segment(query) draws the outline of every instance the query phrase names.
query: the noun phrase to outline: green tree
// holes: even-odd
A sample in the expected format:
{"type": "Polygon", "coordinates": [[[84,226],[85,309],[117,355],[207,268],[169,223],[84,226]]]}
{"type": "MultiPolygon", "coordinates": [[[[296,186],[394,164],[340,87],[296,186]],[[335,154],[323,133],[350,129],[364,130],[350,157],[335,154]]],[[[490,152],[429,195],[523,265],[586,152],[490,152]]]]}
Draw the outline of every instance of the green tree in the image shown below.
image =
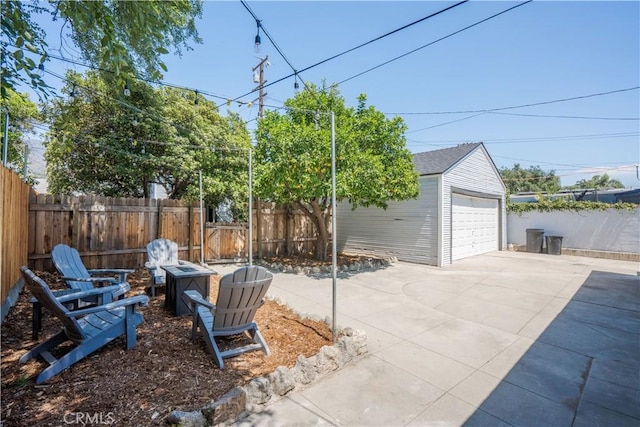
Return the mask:
{"type": "Polygon", "coordinates": [[[373,107],[366,105],[366,95],[359,95],[357,108],[348,108],[335,86],[318,91],[312,84],[308,90],[301,91],[293,98],[286,101],[286,112],[282,114],[275,111],[268,112],[258,124],[256,132],[257,144],[255,148],[256,168],[255,192],[259,196],[279,203],[292,205],[301,210],[314,224],[318,232],[316,255],[317,259],[326,259],[328,244],[330,238],[331,198],[331,131],[329,110],[335,113],[336,145],[336,195],[338,201],[347,200],[354,206],[374,206],[386,208],[388,201],[415,198],[418,194],[417,175],[404,136],[406,126],[400,117],[388,119],[373,107]]]}
{"type": "MultiPolygon", "coordinates": [[[[4,133],[6,113],[7,111],[9,116],[7,156],[7,163],[12,166],[17,171],[22,171],[24,166],[24,148],[26,144],[27,134],[33,131],[33,121],[39,119],[40,115],[36,104],[30,101],[27,94],[18,93],[10,89],[6,90],[6,96],[0,99],[0,132],[4,133]]],[[[33,179],[26,177],[22,177],[27,181],[33,183],[33,179]]]]}
{"type": "Polygon", "coordinates": [[[594,189],[609,188],[624,188],[624,184],[618,180],[610,178],[606,173],[602,175],[595,175],[588,180],[584,179],[577,181],[575,185],[566,188],[573,189],[589,189],[596,188],[594,189]]]}
{"type": "Polygon", "coordinates": [[[511,168],[502,167],[499,172],[507,188],[509,194],[515,194],[519,192],[546,192],[549,194],[554,194],[561,188],[559,177],[555,175],[555,171],[552,170],[548,172],[543,171],[539,166],[531,166],[525,170],[517,163],[511,168]]]}
{"type": "Polygon", "coordinates": [[[131,96],[124,97],[121,90],[113,84],[113,76],[90,72],[83,76],[70,72],[66,75],[69,82],[61,91],[74,96],[53,101],[47,111],[52,124],[46,142],[46,153],[50,191],[63,193],[76,192],[109,196],[132,197],[149,197],[149,184],[156,183],[163,185],[170,197],[194,200],[199,197],[198,174],[201,169],[206,202],[215,205],[232,200],[237,213],[244,212],[248,189],[247,154],[250,144],[248,131],[237,115],[223,117],[218,113],[216,105],[200,96],[196,105],[194,92],[170,88],[155,89],[141,81],[130,84],[131,96]]]}
{"type": "Polygon", "coordinates": [[[132,80],[138,75],[153,79],[160,79],[166,66],[159,56],[173,50],[179,55],[184,48],[188,49],[190,41],[201,42],[195,26],[195,19],[202,15],[202,0],[151,1],[138,2],[113,0],[79,1],[57,0],[26,2],[15,0],[2,0],[2,97],[6,88],[14,88],[21,82],[39,90],[46,95],[49,89],[38,70],[48,61],[46,35],[33,19],[35,15],[51,15],[52,20],[63,20],[63,25],[86,59],[96,66],[114,71],[120,82],[132,80]]]}

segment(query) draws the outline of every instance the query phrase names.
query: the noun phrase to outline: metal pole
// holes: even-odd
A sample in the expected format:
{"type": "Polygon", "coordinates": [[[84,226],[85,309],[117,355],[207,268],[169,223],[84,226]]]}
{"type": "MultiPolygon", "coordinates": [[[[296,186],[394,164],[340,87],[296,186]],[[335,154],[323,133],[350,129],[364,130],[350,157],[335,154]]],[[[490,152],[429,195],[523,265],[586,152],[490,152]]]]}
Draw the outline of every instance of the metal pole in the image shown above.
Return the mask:
{"type": "Polygon", "coordinates": [[[253,247],[252,241],[253,237],[252,226],[253,223],[252,218],[252,208],[253,210],[252,201],[252,147],[250,147],[249,152],[249,186],[248,217],[248,258],[249,266],[253,265],[252,255],[253,247]]]}
{"type": "Polygon", "coordinates": [[[3,145],[3,166],[7,167],[8,155],[8,131],[9,117],[8,110],[5,110],[4,130],[3,145]]]}
{"type": "Polygon", "coordinates": [[[202,172],[200,169],[199,174],[199,181],[200,203],[200,264],[204,266],[204,237],[203,202],[202,176],[202,172]]]}
{"type": "Polygon", "coordinates": [[[334,112],[331,112],[331,171],[332,193],[332,207],[331,211],[332,217],[332,284],[333,288],[332,317],[333,341],[335,345],[337,332],[336,309],[337,273],[337,255],[336,212],[336,159],[335,136],[335,117],[334,112]]]}
{"type": "Polygon", "coordinates": [[[27,180],[28,168],[28,159],[29,151],[29,147],[25,142],[24,153],[23,173],[23,180],[25,181],[27,180]]]}

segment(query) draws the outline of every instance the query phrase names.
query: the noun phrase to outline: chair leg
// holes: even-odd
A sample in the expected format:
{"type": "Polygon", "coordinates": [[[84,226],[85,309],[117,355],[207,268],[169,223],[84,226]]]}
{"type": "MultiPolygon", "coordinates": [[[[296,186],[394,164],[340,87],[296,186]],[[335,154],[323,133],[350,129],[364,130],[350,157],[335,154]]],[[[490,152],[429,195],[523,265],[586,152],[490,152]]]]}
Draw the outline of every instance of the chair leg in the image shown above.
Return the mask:
{"type": "Polygon", "coordinates": [[[32,308],[32,340],[36,341],[38,338],[38,334],[41,329],[42,317],[42,306],[38,301],[34,301],[32,308]]]}
{"type": "Polygon", "coordinates": [[[215,337],[208,333],[203,333],[207,347],[210,353],[213,357],[216,363],[220,369],[224,369],[224,364],[222,355],[215,341],[215,337]]]}
{"type": "Polygon", "coordinates": [[[25,363],[29,360],[38,356],[43,352],[47,352],[62,343],[67,341],[67,336],[63,330],[46,341],[42,343],[37,345],[26,353],[19,359],[19,363],[21,364],[25,363]]]}

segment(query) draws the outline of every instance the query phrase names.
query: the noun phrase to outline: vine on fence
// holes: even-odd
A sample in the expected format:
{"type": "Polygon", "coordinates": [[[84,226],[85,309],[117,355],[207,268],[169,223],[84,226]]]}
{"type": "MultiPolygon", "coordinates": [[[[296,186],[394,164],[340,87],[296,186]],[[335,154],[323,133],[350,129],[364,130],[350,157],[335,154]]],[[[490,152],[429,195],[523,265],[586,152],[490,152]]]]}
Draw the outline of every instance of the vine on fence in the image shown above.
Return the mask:
{"type": "Polygon", "coordinates": [[[541,196],[538,202],[528,203],[507,203],[507,212],[520,215],[527,212],[537,211],[541,212],[564,211],[570,211],[577,212],[582,211],[599,210],[603,211],[609,209],[633,211],[637,209],[640,205],[632,203],[620,202],[614,204],[602,202],[588,201],[575,201],[563,199],[550,200],[541,196]]]}

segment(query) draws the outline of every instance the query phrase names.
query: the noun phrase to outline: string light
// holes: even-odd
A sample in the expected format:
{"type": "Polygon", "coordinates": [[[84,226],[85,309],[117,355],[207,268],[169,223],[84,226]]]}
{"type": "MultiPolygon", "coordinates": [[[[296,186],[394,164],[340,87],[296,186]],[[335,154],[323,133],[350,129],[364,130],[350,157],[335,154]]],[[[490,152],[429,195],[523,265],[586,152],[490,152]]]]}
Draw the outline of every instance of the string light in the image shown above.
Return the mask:
{"type": "Polygon", "coordinates": [[[130,90],[127,82],[125,82],[125,84],[123,92],[124,96],[128,96],[127,97],[131,95],[131,91],[130,90]]]}
{"type": "Polygon", "coordinates": [[[76,88],[75,82],[72,86],[71,92],[70,93],[70,97],[74,98],[76,94],[75,92],[76,88]]]}
{"type": "Polygon", "coordinates": [[[137,116],[135,112],[134,112],[133,116],[133,120],[132,122],[133,126],[137,126],[138,125],[137,116]]]}
{"type": "Polygon", "coordinates": [[[195,94],[194,106],[197,108],[199,104],[198,96],[198,92],[196,89],[195,94]]]}
{"type": "Polygon", "coordinates": [[[260,33],[260,26],[261,28],[260,20],[256,20],[257,28],[257,33],[254,40],[255,44],[255,49],[256,53],[260,51],[261,40],[260,33]]]}

